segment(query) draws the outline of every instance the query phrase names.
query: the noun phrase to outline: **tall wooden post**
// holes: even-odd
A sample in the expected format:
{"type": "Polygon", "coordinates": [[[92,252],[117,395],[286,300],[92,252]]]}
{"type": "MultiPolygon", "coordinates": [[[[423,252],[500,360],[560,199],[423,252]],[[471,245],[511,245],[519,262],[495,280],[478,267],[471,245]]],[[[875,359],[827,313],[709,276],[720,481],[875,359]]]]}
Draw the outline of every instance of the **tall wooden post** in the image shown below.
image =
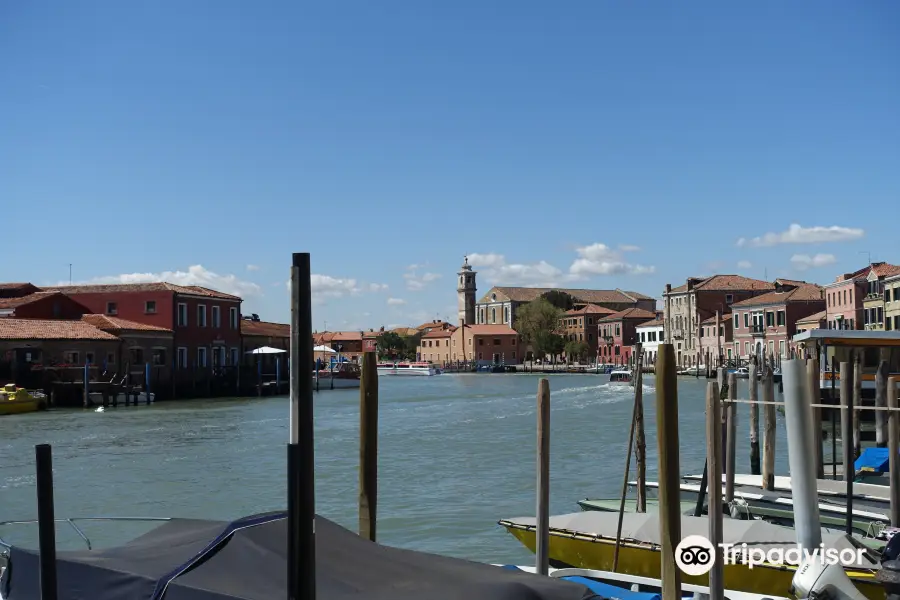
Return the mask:
{"type": "Polygon", "coordinates": [[[847,485],[846,500],[846,532],[848,536],[852,535],[853,482],[855,475],[855,470],[851,466],[854,462],[852,441],[853,437],[852,425],[853,401],[853,364],[846,362],[840,362],[840,374],[841,422],[842,448],[845,481],[847,485]]]}
{"type": "Polygon", "coordinates": [[[712,569],[709,574],[710,600],[724,600],[724,581],[723,558],[721,545],[723,540],[722,466],[721,457],[722,442],[721,413],[721,404],[718,384],[710,381],[707,386],[706,407],[706,431],[707,465],[709,485],[708,519],[709,533],[709,540],[715,548],[716,556],[712,569]]]}
{"type": "Polygon", "coordinates": [[[750,407],[750,462],[751,474],[756,475],[761,474],[760,459],[759,434],[759,405],[755,403],[758,401],[758,374],[757,359],[755,355],[751,355],[749,366],[749,379],[748,379],[750,407]]]}
{"type": "Polygon", "coordinates": [[[662,588],[662,600],[680,600],[682,595],[681,580],[681,572],[675,561],[675,549],[681,540],[679,438],[678,427],[678,399],[676,365],[674,346],[669,343],[659,344],[656,367],[656,416],[659,459],[659,505],[661,550],[660,569],[662,588]]]}
{"type": "MultiPolygon", "coordinates": [[[[862,407],[862,352],[858,351],[854,353],[854,383],[853,394],[854,406],[858,407],[862,407]]],[[[861,453],[860,425],[861,421],[861,415],[860,411],[854,411],[853,419],[854,429],[854,437],[853,441],[854,447],[854,457],[858,457],[861,453]]]]}
{"type": "Polygon", "coordinates": [[[890,488],[890,510],[891,526],[896,527],[900,526],[900,465],[898,465],[898,453],[900,453],[900,415],[897,411],[900,406],[900,400],[898,400],[897,378],[891,377],[888,382],[887,390],[888,394],[888,404],[891,409],[888,416],[889,430],[889,466],[890,488]]]}
{"type": "MultiPolygon", "coordinates": [[[[875,403],[876,407],[884,408],[887,407],[887,382],[889,374],[888,362],[885,360],[881,360],[876,372],[875,383],[875,403]]],[[[887,447],[887,441],[886,415],[884,410],[876,410],[876,443],[877,447],[887,447]]]]}
{"type": "Polygon", "coordinates": [[[378,412],[379,399],[377,361],[374,352],[365,352],[362,361],[360,392],[360,440],[359,493],[359,535],[372,541],[376,541],[377,504],[378,412]]]}
{"type": "Polygon", "coordinates": [[[727,433],[725,462],[726,478],[726,490],[725,501],[730,504],[734,499],[734,494],[736,459],[737,415],[737,406],[735,402],[737,398],[737,379],[735,374],[731,373],[728,377],[728,402],[725,406],[726,414],[726,431],[727,433]]]}
{"type": "Polygon", "coordinates": [[[775,399],[773,374],[771,369],[766,369],[762,384],[762,400],[765,404],[763,406],[764,423],[762,487],[767,490],[774,490],[776,422],[776,408],[773,403],[775,399]]]}
{"type": "Polygon", "coordinates": [[[536,549],[536,569],[538,574],[547,575],[549,571],[549,516],[550,482],[550,388],[548,378],[540,378],[537,396],[537,448],[536,549]]]}
{"type": "MultiPolygon", "coordinates": [[[[823,434],[822,433],[821,408],[813,408],[812,411],[814,420],[813,425],[813,436],[814,450],[816,462],[816,478],[824,479],[823,434]]],[[[820,376],[818,362],[817,358],[811,358],[806,361],[807,373],[807,383],[808,401],[811,406],[821,403],[820,382],[820,376]]]]}
{"type": "Polygon", "coordinates": [[[635,391],[635,427],[637,491],[637,512],[646,513],[646,442],[644,422],[642,392],[643,380],[642,368],[638,368],[635,391]]]}

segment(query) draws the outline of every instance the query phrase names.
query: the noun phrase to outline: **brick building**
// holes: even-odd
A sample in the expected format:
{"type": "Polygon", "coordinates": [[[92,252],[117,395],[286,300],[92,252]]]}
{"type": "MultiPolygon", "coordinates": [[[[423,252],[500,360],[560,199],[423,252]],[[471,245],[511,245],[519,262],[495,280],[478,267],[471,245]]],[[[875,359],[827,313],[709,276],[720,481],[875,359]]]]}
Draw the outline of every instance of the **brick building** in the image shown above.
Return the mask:
{"type": "Polygon", "coordinates": [[[117,337],[121,342],[116,352],[87,358],[92,362],[103,365],[107,371],[124,373],[126,367],[133,373],[138,373],[143,376],[146,363],[150,363],[158,381],[168,381],[174,352],[174,337],[171,329],[146,324],[107,315],[87,314],[82,316],[82,321],[100,330],[117,337]]]}
{"type": "Polygon", "coordinates": [[[20,296],[12,296],[11,290],[8,297],[0,297],[0,317],[39,319],[80,319],[82,315],[92,312],[87,307],[62,293],[51,291],[40,291],[32,292],[24,288],[27,292],[20,296]]]}
{"type": "Polygon", "coordinates": [[[637,341],[636,330],[637,326],[656,318],[656,312],[637,308],[630,308],[599,319],[598,324],[598,361],[607,364],[625,364],[629,361],[633,351],[633,346],[637,341]]]}
{"type": "Polygon", "coordinates": [[[734,335],[734,352],[738,356],[747,360],[753,354],[761,353],[764,347],[766,355],[771,356],[777,354],[784,357],[792,338],[796,333],[798,320],[814,315],[826,309],[825,292],[822,287],[804,282],[777,280],[774,291],[732,304],[734,335]]]}
{"type": "Polygon", "coordinates": [[[199,286],[182,286],[164,282],[151,283],[63,286],[44,288],[44,291],[59,291],[87,307],[92,312],[173,330],[174,362],[177,369],[197,368],[201,369],[240,364],[241,342],[241,298],[199,286]]]}
{"type": "Polygon", "coordinates": [[[729,360],[733,358],[733,321],[731,313],[723,315],[709,317],[701,322],[700,333],[701,364],[712,366],[717,365],[720,356],[724,359],[729,360]],[[718,334],[716,330],[716,324],[717,320],[719,324],[718,334]]]}
{"type": "Polygon", "coordinates": [[[475,361],[478,365],[497,364],[521,364],[523,357],[519,335],[509,326],[501,324],[480,324],[456,328],[451,334],[451,361],[475,361]]]}
{"type": "MultiPolygon", "coordinates": [[[[835,281],[824,286],[826,302],[826,321],[828,329],[861,330],[865,328],[867,315],[866,310],[866,299],[871,292],[872,282],[868,279],[871,273],[876,281],[892,276],[891,270],[897,269],[900,274],[900,268],[884,262],[877,262],[869,265],[852,273],[845,273],[836,277],[835,281]]],[[[877,308],[877,302],[872,302],[870,297],[869,308],[877,308]]]]}
{"type": "Polygon", "coordinates": [[[242,363],[247,366],[256,366],[260,362],[264,373],[276,373],[276,361],[280,360],[286,377],[290,352],[290,325],[271,322],[260,321],[254,314],[253,317],[245,317],[241,319],[241,328],[242,342],[240,355],[242,363]],[[284,353],[274,354],[249,354],[254,350],[263,346],[284,350],[284,353]]]}
{"type": "Polygon", "coordinates": [[[560,321],[560,332],[568,340],[585,342],[588,346],[587,356],[596,357],[598,348],[597,329],[597,322],[602,318],[615,313],[615,311],[595,305],[588,304],[565,312],[560,321]]]}
{"type": "Polygon", "coordinates": [[[735,275],[715,275],[707,278],[688,278],[685,284],[674,288],[669,284],[665,285],[664,301],[665,338],[675,346],[676,361],[679,366],[689,366],[701,363],[700,322],[714,315],[717,310],[724,314],[731,311],[731,304],[774,290],[774,283],[735,275]]]}
{"type": "Polygon", "coordinates": [[[431,362],[438,365],[442,365],[451,362],[452,353],[451,348],[452,334],[458,328],[454,327],[438,328],[430,330],[421,337],[417,350],[417,360],[431,362]]]}

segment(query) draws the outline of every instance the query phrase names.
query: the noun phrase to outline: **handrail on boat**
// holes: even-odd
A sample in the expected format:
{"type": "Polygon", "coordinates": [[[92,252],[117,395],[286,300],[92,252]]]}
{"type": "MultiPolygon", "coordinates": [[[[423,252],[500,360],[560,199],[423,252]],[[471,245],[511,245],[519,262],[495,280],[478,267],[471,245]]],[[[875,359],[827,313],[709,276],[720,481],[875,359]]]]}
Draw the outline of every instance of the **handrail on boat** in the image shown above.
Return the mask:
{"type": "MultiPolygon", "coordinates": [[[[88,550],[92,550],[92,543],[84,531],[74,522],[79,521],[120,521],[143,522],[163,522],[170,521],[172,518],[164,517],[71,517],[73,518],[55,519],[54,523],[68,523],[85,543],[88,550]]],[[[23,525],[38,524],[38,519],[32,520],[18,520],[0,521],[0,529],[6,526],[13,525],[23,525]]],[[[5,552],[12,548],[12,544],[8,543],[0,535],[0,552],[5,552]]]]}

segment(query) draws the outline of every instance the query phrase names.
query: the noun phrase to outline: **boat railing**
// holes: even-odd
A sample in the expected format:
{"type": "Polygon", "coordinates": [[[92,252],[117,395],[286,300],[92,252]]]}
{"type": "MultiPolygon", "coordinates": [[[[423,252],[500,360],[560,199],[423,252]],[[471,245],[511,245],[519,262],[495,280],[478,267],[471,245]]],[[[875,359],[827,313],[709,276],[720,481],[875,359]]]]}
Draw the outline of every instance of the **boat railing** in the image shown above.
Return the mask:
{"type": "MultiPolygon", "coordinates": [[[[56,519],[54,523],[66,523],[72,528],[85,544],[88,550],[93,549],[92,542],[82,528],[78,526],[77,522],[166,522],[172,519],[165,517],[74,517],[72,518],[56,519]]],[[[6,526],[27,525],[34,525],[38,523],[38,520],[18,520],[0,521],[0,533],[6,526]]],[[[9,550],[14,545],[4,540],[0,534],[0,555],[7,554],[9,550]]]]}

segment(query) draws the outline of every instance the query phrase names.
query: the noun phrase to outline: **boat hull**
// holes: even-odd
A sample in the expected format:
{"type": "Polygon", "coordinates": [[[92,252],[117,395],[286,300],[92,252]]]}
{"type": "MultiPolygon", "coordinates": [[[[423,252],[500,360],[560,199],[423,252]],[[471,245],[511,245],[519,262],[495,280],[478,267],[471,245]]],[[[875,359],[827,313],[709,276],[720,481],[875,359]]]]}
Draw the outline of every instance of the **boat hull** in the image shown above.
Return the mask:
{"type": "Polygon", "coordinates": [[[345,389],[360,388],[361,384],[360,379],[330,378],[332,377],[321,377],[314,381],[314,386],[316,390],[336,389],[345,389]]]}
{"type": "MultiPolygon", "coordinates": [[[[586,535],[561,535],[551,532],[549,543],[549,557],[555,566],[563,566],[612,571],[615,540],[590,538],[586,535]]],[[[797,567],[762,565],[752,568],[739,564],[724,565],[724,587],[728,589],[774,596],[785,596],[790,587],[797,567]]],[[[620,545],[617,573],[660,579],[660,553],[658,549],[623,541],[620,545]]],[[[869,571],[854,571],[846,570],[847,574],[861,593],[871,600],[884,600],[884,589],[875,580],[874,573],[869,571]]],[[[506,526],[507,530],[531,552],[535,552],[535,534],[533,530],[506,526]]],[[[708,585],[708,575],[694,577],[682,573],[682,581],[694,585],[708,585]]]]}
{"type": "Polygon", "coordinates": [[[38,399],[29,399],[25,400],[7,400],[0,402],[0,415],[6,415],[23,414],[37,411],[41,409],[41,405],[38,399]]]}
{"type": "Polygon", "coordinates": [[[403,376],[432,376],[436,374],[433,369],[419,369],[413,368],[399,369],[394,368],[390,369],[378,369],[378,375],[403,376]]]}

